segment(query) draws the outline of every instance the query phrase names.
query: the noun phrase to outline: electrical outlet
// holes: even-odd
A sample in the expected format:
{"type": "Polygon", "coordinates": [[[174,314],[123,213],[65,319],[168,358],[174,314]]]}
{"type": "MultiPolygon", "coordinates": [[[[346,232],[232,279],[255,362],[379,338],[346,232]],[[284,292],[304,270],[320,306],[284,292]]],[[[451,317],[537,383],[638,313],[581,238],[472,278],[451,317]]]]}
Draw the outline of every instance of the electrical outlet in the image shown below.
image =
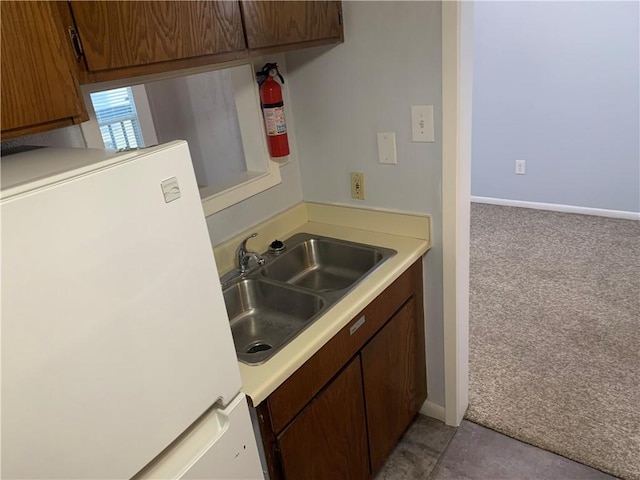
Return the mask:
{"type": "Polygon", "coordinates": [[[365,199],[365,194],[364,173],[358,172],[350,172],[351,188],[351,198],[363,200],[365,199]]]}
{"type": "Polygon", "coordinates": [[[516,160],[515,163],[515,174],[522,175],[526,174],[526,164],[525,160],[516,160]]]}

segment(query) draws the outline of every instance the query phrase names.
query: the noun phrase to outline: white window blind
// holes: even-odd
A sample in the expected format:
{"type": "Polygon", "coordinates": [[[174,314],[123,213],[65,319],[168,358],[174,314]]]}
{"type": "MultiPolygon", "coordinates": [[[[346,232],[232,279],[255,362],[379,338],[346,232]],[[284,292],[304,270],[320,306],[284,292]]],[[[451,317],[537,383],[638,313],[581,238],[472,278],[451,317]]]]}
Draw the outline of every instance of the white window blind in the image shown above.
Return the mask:
{"type": "Polygon", "coordinates": [[[96,117],[106,149],[115,149],[143,147],[144,143],[132,93],[130,86],[106,91],[93,93],[90,94],[96,117]]]}

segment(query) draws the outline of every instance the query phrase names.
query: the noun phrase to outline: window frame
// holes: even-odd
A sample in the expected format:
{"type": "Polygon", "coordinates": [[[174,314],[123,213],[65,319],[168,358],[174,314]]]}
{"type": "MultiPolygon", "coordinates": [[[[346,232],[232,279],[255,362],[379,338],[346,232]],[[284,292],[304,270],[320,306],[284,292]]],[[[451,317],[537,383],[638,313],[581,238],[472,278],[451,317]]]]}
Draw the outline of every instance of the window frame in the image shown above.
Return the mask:
{"type": "Polygon", "coordinates": [[[200,68],[163,75],[156,75],[81,86],[90,120],[82,123],[81,127],[87,148],[105,148],[89,93],[127,86],[131,87],[145,146],[152,146],[158,143],[144,83],[162,79],[188,75],[227,68],[231,70],[231,74],[247,170],[235,176],[229,181],[215,185],[209,185],[200,189],[200,195],[205,216],[210,216],[281,183],[280,164],[270,157],[266,141],[266,134],[260,104],[258,87],[254,75],[254,68],[252,63],[245,61],[215,66],[217,68],[200,68]]]}
{"type": "MultiPolygon", "coordinates": [[[[104,133],[103,129],[107,128],[110,132],[115,145],[116,140],[114,137],[112,125],[120,123],[120,127],[125,133],[128,129],[124,126],[126,122],[131,122],[131,127],[136,146],[142,147],[146,146],[145,136],[142,130],[142,126],[138,109],[138,104],[142,103],[142,98],[138,95],[134,95],[134,87],[120,87],[115,89],[104,90],[104,92],[110,92],[114,90],[128,90],[127,94],[127,98],[132,105],[132,113],[126,117],[122,116],[117,119],[113,118],[107,123],[101,123],[96,112],[96,120],[102,134],[102,138],[104,143],[104,133]]],[[[90,93],[90,98],[95,112],[94,94],[90,93]]],[[[128,143],[129,136],[126,132],[123,136],[128,143]]]]}
{"type": "MultiPolygon", "coordinates": [[[[135,106],[135,108],[144,146],[152,146],[158,143],[149,104],[144,85],[130,85],[135,106]]],[[[125,87],[129,85],[123,85],[114,87],[92,88],[85,86],[82,88],[84,100],[89,114],[89,121],[84,122],[80,125],[88,148],[105,148],[102,136],[90,94],[96,92],[125,87]]]]}

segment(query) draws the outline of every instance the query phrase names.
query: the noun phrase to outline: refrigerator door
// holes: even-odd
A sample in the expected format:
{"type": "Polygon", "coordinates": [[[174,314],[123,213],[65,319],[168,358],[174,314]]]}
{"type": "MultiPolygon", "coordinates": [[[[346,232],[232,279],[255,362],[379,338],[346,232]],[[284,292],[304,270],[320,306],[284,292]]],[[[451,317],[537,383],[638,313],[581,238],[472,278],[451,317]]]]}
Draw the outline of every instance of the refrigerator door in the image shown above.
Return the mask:
{"type": "MultiPolygon", "coordinates": [[[[176,142],[135,154],[124,154],[76,174],[67,172],[53,183],[39,180],[36,188],[25,183],[20,192],[2,200],[2,306],[2,478],[128,478],[137,473],[217,401],[225,405],[234,399],[242,387],[227,315],[186,142],[176,142]]],[[[57,162],[55,152],[47,161],[57,162]]]]}
{"type": "Polygon", "coordinates": [[[223,409],[213,408],[184,435],[137,476],[134,480],[155,479],[210,480],[214,479],[237,480],[254,480],[263,478],[261,466],[246,399],[241,393],[230,405],[223,409]]]}

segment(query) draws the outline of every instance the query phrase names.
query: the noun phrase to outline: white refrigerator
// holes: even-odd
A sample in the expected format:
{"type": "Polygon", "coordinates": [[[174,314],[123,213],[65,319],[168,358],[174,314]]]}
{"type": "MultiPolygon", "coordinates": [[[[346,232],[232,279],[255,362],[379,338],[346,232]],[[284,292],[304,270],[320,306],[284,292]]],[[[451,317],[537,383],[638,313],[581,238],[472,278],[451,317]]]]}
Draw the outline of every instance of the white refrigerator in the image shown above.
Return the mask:
{"type": "Polygon", "coordinates": [[[142,150],[120,153],[89,149],[38,149],[1,158],[1,312],[1,478],[43,479],[194,478],[209,479],[263,479],[246,398],[241,392],[241,380],[226,310],[187,144],[180,141],[142,150]]]}

